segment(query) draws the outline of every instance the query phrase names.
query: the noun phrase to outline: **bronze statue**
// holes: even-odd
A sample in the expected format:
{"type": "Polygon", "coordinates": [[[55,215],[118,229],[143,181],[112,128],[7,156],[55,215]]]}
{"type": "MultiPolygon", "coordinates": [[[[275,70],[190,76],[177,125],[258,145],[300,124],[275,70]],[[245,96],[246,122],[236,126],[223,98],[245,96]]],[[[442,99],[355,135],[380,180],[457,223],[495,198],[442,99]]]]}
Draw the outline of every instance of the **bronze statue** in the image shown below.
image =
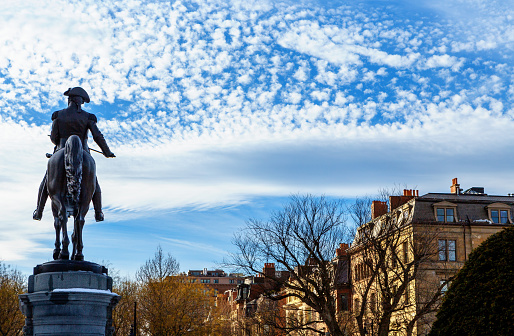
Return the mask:
{"type": "Polygon", "coordinates": [[[82,231],[85,216],[89,208],[89,204],[92,199],[95,210],[95,219],[100,222],[104,219],[101,207],[101,192],[96,176],[96,168],[94,160],[90,154],[87,142],[87,134],[90,130],[94,140],[102,150],[105,157],[114,157],[96,124],[97,120],[95,115],[82,110],[81,105],[85,102],[89,104],[90,100],[86,91],[78,86],[68,90],[63,94],[68,96],[68,108],[53,113],[52,120],[51,140],[55,144],[54,153],[49,160],[46,174],[40,186],[38,197],[38,206],[33,215],[34,220],[40,220],[47,197],[50,195],[56,233],[55,249],[53,255],[53,259],[69,259],[68,249],[69,241],[67,231],[67,220],[68,216],[74,216],[74,231],[72,235],[73,249],[71,260],[83,260],[82,247],[82,231]],[[61,251],[60,234],[61,229],[63,238],[61,251]]]}

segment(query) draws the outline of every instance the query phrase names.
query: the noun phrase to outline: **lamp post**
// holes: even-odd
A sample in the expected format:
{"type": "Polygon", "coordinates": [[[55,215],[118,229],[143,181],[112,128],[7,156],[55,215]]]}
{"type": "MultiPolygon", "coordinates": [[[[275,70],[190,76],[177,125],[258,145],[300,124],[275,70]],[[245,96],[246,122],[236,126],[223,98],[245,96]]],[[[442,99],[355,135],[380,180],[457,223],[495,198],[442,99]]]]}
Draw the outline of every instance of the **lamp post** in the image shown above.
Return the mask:
{"type": "Polygon", "coordinates": [[[132,324],[129,336],[137,336],[137,302],[134,302],[133,320],[133,324],[132,324]]]}

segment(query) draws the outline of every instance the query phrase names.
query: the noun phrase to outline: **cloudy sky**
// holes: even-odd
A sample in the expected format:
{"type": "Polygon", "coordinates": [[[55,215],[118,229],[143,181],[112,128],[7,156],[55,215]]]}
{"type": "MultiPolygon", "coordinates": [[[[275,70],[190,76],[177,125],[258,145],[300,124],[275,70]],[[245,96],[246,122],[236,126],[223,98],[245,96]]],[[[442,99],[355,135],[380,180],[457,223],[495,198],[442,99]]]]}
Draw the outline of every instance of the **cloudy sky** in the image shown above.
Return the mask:
{"type": "Polygon", "coordinates": [[[53,151],[49,136],[51,112],[66,107],[65,89],[82,85],[92,99],[84,108],[98,117],[99,126],[117,158],[111,160],[95,154],[104,200],[105,222],[95,224],[91,210],[84,231],[86,260],[110,262],[114,268],[131,275],[160,245],[178,259],[183,270],[214,267],[231,249],[231,236],[249,218],[266,218],[269,212],[279,208],[293,192],[347,198],[374,193],[378,188],[401,184],[426,192],[448,192],[452,177],[459,177],[462,187],[483,186],[489,194],[514,193],[512,173],[514,131],[514,4],[509,0],[357,0],[345,1],[185,0],[181,1],[109,0],[0,0],[0,259],[28,273],[35,264],[50,260],[54,237],[53,224],[49,204],[41,222],[32,221],[38,187],[46,168],[45,153],[53,151]]]}

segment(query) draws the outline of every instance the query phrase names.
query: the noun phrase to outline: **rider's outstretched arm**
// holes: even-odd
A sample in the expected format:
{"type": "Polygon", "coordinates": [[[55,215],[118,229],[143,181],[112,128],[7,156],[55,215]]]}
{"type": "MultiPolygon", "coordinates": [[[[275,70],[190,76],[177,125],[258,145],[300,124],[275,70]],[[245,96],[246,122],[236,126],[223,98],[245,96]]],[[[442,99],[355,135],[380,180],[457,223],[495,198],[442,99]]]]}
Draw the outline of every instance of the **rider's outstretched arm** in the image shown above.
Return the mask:
{"type": "Polygon", "coordinates": [[[107,144],[105,140],[103,135],[98,128],[96,122],[96,116],[95,116],[91,114],[91,116],[88,122],[88,127],[90,130],[92,134],[94,141],[96,142],[103,152],[105,157],[115,157],[114,153],[112,153],[107,144]]]}

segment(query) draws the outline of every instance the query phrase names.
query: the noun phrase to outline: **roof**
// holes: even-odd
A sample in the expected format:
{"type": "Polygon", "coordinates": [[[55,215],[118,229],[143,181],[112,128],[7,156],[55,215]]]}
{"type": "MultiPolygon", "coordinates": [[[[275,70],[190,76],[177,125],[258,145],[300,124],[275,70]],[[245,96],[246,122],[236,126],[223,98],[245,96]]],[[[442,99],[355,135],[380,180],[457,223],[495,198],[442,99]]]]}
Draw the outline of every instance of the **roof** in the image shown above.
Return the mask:
{"type": "Polygon", "coordinates": [[[514,197],[510,196],[501,196],[481,194],[463,194],[441,193],[430,193],[416,198],[412,201],[414,206],[412,215],[411,222],[436,222],[434,207],[441,202],[449,202],[456,205],[456,221],[462,222],[486,224],[484,221],[489,220],[489,215],[487,206],[496,203],[501,203],[507,205],[511,210],[511,217],[514,212],[514,197]]]}
{"type": "Polygon", "coordinates": [[[428,193],[417,198],[418,200],[422,200],[435,201],[435,200],[442,201],[466,202],[485,203],[489,203],[500,202],[508,204],[514,204],[514,196],[501,196],[497,195],[477,194],[464,194],[442,193],[428,193]]]}

